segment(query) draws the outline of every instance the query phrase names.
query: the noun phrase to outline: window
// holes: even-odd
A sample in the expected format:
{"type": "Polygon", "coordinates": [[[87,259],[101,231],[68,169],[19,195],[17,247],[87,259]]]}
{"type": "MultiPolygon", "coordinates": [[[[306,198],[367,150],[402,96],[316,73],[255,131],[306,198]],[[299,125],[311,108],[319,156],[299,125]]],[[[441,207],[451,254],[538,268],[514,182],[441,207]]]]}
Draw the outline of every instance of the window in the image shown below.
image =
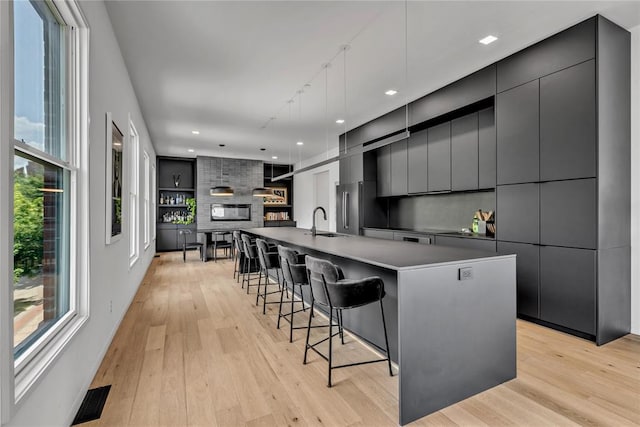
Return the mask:
{"type": "Polygon", "coordinates": [[[14,393],[17,402],[53,358],[86,320],[88,313],[88,193],[87,170],[88,151],[86,145],[88,129],[87,98],[86,93],[87,65],[88,29],[74,2],[57,4],[47,1],[30,0],[13,2],[13,47],[13,56],[8,57],[14,69],[14,104],[7,109],[13,110],[13,165],[10,178],[13,185],[13,344],[15,384],[14,393]]]}
{"type": "Polygon", "coordinates": [[[151,166],[151,215],[153,215],[154,221],[151,221],[151,240],[154,241],[156,240],[155,211],[156,213],[156,167],[154,163],[151,166]]]}
{"type": "Polygon", "coordinates": [[[146,149],[143,153],[144,165],[144,177],[145,181],[144,194],[144,246],[146,250],[150,243],[150,236],[151,232],[150,228],[151,224],[150,211],[150,161],[148,153],[147,154],[146,149]]]}
{"type": "Polygon", "coordinates": [[[129,212],[130,240],[130,247],[129,254],[131,267],[138,259],[139,247],[139,203],[138,199],[139,187],[139,138],[135,127],[130,118],[129,123],[130,157],[130,165],[129,212]]]}

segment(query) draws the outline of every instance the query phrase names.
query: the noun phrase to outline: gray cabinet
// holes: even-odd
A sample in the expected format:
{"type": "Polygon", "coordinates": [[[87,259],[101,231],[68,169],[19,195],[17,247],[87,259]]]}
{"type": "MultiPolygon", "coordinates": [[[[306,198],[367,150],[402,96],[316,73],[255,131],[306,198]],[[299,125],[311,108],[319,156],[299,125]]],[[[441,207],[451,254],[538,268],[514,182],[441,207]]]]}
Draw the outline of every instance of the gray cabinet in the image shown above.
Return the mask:
{"type": "Polygon", "coordinates": [[[540,79],[540,177],[541,181],[594,177],[596,176],[596,114],[595,60],[590,60],[540,79]]]}
{"type": "Polygon", "coordinates": [[[166,229],[158,227],[157,231],[156,242],[156,251],[170,251],[178,249],[177,243],[176,228],[166,229]]]}
{"type": "Polygon", "coordinates": [[[497,157],[497,184],[507,184],[539,181],[539,81],[536,80],[501,93],[497,96],[496,107],[497,157]]]}
{"type": "Polygon", "coordinates": [[[423,234],[406,232],[401,232],[395,231],[393,236],[394,240],[400,241],[417,243],[424,244],[435,244],[435,236],[423,234]]]}
{"type": "Polygon", "coordinates": [[[339,165],[340,183],[345,184],[358,182],[364,180],[363,167],[363,157],[362,152],[339,160],[339,165]]]}
{"type": "Polygon", "coordinates": [[[435,238],[435,244],[439,245],[463,248],[480,250],[492,252],[496,252],[496,242],[492,240],[486,239],[478,239],[463,237],[455,237],[436,235],[435,238]]]}
{"type": "Polygon", "coordinates": [[[377,196],[381,197],[390,196],[391,194],[391,145],[386,145],[376,150],[377,174],[377,196]]]}
{"type": "Polygon", "coordinates": [[[477,112],[452,120],[451,125],[451,189],[455,191],[458,190],[473,190],[478,188],[478,114],[477,112]]]}
{"type": "Polygon", "coordinates": [[[496,230],[498,239],[504,241],[527,243],[539,243],[539,236],[540,224],[539,213],[540,207],[539,184],[533,183],[512,185],[498,186],[496,197],[496,230]]]}
{"type": "Polygon", "coordinates": [[[408,193],[424,193],[428,192],[428,148],[427,131],[425,130],[411,135],[408,141],[408,193]]]}
{"type": "Polygon", "coordinates": [[[427,168],[428,178],[428,191],[446,191],[451,190],[451,145],[450,122],[445,123],[432,127],[427,130],[428,136],[428,164],[427,168]]]}
{"type": "Polygon", "coordinates": [[[526,316],[539,319],[539,246],[530,244],[503,242],[497,242],[497,249],[499,254],[516,254],[517,313],[526,316]]]}
{"type": "Polygon", "coordinates": [[[408,184],[408,177],[407,140],[405,139],[391,144],[390,158],[391,164],[391,195],[395,196],[402,195],[406,195],[408,191],[407,182],[408,184]]]}
{"type": "Polygon", "coordinates": [[[580,180],[558,181],[548,182],[540,184],[540,244],[562,246],[593,249],[597,248],[597,185],[595,179],[578,179],[580,180]]]}
{"type": "Polygon", "coordinates": [[[496,185],[496,135],[494,107],[478,111],[478,188],[483,189],[494,188],[496,185]]]}
{"type": "Polygon", "coordinates": [[[583,249],[542,246],[540,250],[540,319],[546,321],[588,334],[595,335],[596,331],[595,326],[596,311],[595,307],[596,273],[596,251],[583,249]]]}

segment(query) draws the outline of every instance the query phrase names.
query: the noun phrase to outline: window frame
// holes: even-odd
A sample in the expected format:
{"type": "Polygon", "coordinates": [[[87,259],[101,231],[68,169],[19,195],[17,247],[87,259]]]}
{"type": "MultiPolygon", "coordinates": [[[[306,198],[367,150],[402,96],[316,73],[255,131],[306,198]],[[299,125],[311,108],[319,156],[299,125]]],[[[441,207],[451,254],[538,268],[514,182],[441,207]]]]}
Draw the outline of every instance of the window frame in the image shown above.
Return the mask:
{"type": "Polygon", "coordinates": [[[129,127],[129,145],[130,149],[129,172],[129,265],[130,269],[138,260],[140,251],[139,248],[140,222],[139,195],[140,191],[139,166],[140,138],[130,114],[128,119],[129,127]]]}
{"type": "Polygon", "coordinates": [[[157,209],[156,204],[157,184],[156,165],[155,160],[151,164],[151,190],[150,188],[151,196],[151,213],[150,211],[151,242],[156,241],[156,211],[157,209]]]}
{"type": "Polygon", "coordinates": [[[0,213],[0,240],[7,243],[0,246],[0,270],[7,272],[0,277],[1,300],[7,302],[0,305],[0,359],[15,362],[0,364],[0,422],[7,422],[13,415],[25,397],[33,390],[33,386],[55,361],[73,337],[87,321],[89,316],[89,181],[88,176],[89,154],[88,139],[89,133],[88,96],[89,54],[89,26],[76,0],[46,0],[54,15],[64,26],[64,46],[67,52],[64,59],[65,99],[65,130],[66,160],[62,160],[14,139],[14,25],[13,2],[0,2],[0,40],[4,53],[0,66],[0,137],[9,144],[0,144],[0,173],[2,177],[0,213]],[[37,339],[22,355],[14,359],[13,332],[13,257],[11,248],[13,240],[13,165],[14,153],[24,154],[69,170],[71,177],[69,183],[70,198],[69,221],[69,286],[70,302],[69,311],[37,339]]]}
{"type": "Polygon", "coordinates": [[[147,151],[143,150],[144,178],[144,211],[143,216],[144,222],[143,226],[144,230],[144,246],[145,252],[150,245],[151,241],[151,221],[150,198],[150,188],[151,184],[150,169],[150,157],[147,151]]]}

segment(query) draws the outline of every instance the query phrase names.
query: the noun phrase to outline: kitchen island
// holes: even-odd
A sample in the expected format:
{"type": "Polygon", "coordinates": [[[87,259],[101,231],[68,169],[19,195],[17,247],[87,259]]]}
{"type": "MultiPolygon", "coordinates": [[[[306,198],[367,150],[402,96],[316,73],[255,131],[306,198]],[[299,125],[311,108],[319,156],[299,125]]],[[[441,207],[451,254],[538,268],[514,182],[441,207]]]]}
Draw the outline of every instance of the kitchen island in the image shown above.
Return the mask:
{"type": "MultiPolygon", "coordinates": [[[[495,253],[443,246],[436,246],[331,233],[319,233],[315,237],[306,229],[284,228],[253,228],[242,231],[333,262],[342,268],[346,277],[358,278],[375,275],[384,279],[386,295],[383,301],[388,328],[391,359],[399,365],[399,423],[403,425],[492,387],[514,378],[516,373],[516,260],[514,255],[499,256],[495,253]]],[[[344,313],[344,327],[376,347],[385,348],[379,309],[366,306],[344,313]]]]}

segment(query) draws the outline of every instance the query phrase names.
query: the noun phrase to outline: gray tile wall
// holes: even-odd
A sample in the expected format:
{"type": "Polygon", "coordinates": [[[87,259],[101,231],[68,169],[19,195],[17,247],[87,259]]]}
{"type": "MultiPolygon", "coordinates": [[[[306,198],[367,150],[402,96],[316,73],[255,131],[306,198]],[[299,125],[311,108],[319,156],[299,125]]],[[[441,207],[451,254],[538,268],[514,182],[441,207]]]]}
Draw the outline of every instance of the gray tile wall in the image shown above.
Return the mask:
{"type": "Polygon", "coordinates": [[[197,157],[197,228],[202,229],[234,229],[258,227],[263,227],[263,206],[262,199],[251,195],[253,188],[264,186],[264,176],[263,161],[214,157],[197,157]],[[211,221],[211,203],[252,204],[251,221],[211,221]],[[210,196],[210,188],[221,184],[221,166],[222,168],[222,185],[230,185],[234,190],[234,195],[229,197],[210,196]]]}

